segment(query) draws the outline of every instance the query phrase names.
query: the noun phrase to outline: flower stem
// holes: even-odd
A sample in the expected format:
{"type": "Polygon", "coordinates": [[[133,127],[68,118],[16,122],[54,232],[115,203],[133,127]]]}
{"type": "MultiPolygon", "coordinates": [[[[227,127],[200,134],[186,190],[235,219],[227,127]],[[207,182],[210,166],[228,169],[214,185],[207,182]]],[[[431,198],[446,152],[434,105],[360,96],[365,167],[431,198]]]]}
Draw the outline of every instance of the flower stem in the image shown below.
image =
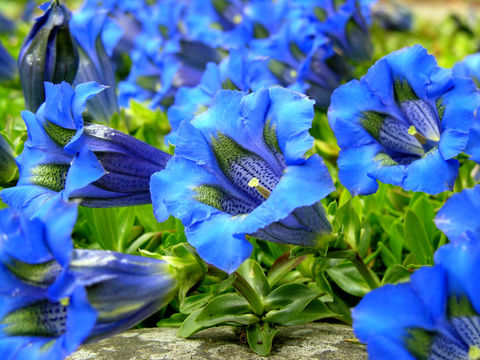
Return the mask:
{"type": "Polygon", "coordinates": [[[380,285],[377,279],[373,277],[371,272],[367,267],[362,258],[359,255],[357,251],[354,256],[350,259],[353,264],[359,272],[366,282],[370,288],[372,290],[380,286],[380,285]]]}

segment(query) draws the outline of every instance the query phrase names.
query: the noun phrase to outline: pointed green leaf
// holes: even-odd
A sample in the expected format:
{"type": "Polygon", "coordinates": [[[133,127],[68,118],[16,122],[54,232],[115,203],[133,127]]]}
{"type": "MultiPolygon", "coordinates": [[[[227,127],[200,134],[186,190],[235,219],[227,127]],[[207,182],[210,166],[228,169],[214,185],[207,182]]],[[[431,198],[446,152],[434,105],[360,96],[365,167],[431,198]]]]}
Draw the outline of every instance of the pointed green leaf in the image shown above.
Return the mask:
{"type": "Polygon", "coordinates": [[[266,356],[270,353],[273,341],[273,337],[274,338],[278,331],[274,325],[266,323],[262,324],[257,323],[257,324],[252,325],[247,328],[247,339],[250,346],[255,353],[262,356],[266,356]]]}
{"type": "Polygon", "coordinates": [[[417,215],[411,210],[407,210],[405,217],[404,228],[405,235],[405,239],[410,250],[413,255],[418,263],[422,265],[429,265],[433,264],[433,249],[431,243],[423,226],[417,215]]]}
{"type": "Polygon", "coordinates": [[[270,291],[270,286],[262,268],[256,261],[251,259],[247,259],[239,268],[237,271],[250,285],[257,293],[261,297],[266,296],[270,291]]]}
{"type": "Polygon", "coordinates": [[[262,318],[264,322],[270,322],[282,325],[291,321],[314,299],[323,294],[303,284],[290,283],[281,286],[271,292],[265,299],[265,310],[266,314],[262,318]]]}
{"type": "Polygon", "coordinates": [[[326,318],[337,318],[342,316],[333,312],[321,301],[318,299],[314,299],[298,314],[289,321],[282,324],[286,326],[297,325],[306,323],[326,318]]]}

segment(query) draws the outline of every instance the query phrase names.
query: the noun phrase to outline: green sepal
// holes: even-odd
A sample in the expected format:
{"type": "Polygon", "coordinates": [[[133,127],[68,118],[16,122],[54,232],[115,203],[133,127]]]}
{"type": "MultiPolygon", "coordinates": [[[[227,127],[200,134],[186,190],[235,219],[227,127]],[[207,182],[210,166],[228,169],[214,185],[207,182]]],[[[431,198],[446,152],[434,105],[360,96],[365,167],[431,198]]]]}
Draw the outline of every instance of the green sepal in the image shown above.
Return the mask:
{"type": "Polygon", "coordinates": [[[165,250],[165,255],[160,257],[162,259],[170,263],[177,271],[177,278],[179,282],[179,293],[178,293],[180,304],[184,303],[188,291],[200,281],[204,276],[207,270],[207,266],[200,258],[189,244],[185,243],[180,243],[165,250]]]}
{"type": "Polygon", "coordinates": [[[265,314],[262,319],[265,322],[275,323],[281,325],[287,324],[293,321],[304,309],[311,301],[322,295],[323,294],[303,284],[290,283],[281,286],[271,292],[265,299],[265,314]]]}
{"type": "Polygon", "coordinates": [[[263,356],[267,356],[270,352],[272,347],[273,340],[278,331],[274,325],[266,323],[261,324],[257,323],[252,325],[247,328],[247,339],[249,344],[253,351],[259,355],[263,356]]]}

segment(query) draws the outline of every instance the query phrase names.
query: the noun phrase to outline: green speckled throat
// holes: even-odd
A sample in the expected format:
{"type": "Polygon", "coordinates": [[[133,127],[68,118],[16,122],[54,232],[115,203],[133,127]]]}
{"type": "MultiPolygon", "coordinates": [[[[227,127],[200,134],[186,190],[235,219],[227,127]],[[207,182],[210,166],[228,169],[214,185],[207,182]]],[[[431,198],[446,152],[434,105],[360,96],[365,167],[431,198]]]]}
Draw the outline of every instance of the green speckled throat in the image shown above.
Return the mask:
{"type": "Polygon", "coordinates": [[[44,164],[34,167],[31,171],[31,175],[30,180],[33,184],[58,192],[65,188],[65,183],[68,170],[71,165],[65,164],[44,164]]]}

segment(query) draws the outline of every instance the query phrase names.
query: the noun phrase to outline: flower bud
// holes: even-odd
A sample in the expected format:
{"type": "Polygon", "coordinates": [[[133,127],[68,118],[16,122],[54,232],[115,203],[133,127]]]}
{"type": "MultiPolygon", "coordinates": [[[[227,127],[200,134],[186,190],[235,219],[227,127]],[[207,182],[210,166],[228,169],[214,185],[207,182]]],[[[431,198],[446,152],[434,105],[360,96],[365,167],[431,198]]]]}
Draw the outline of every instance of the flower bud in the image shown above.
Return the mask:
{"type": "Polygon", "coordinates": [[[21,83],[25,99],[26,108],[31,111],[36,111],[45,100],[44,81],[59,83],[63,81],[72,83],[76,75],[78,67],[78,55],[77,46],[70,33],[69,26],[70,12],[65,6],[61,5],[59,0],[55,0],[40,7],[46,12],[38,18],[23,43],[19,56],[18,63],[21,83]]]}

